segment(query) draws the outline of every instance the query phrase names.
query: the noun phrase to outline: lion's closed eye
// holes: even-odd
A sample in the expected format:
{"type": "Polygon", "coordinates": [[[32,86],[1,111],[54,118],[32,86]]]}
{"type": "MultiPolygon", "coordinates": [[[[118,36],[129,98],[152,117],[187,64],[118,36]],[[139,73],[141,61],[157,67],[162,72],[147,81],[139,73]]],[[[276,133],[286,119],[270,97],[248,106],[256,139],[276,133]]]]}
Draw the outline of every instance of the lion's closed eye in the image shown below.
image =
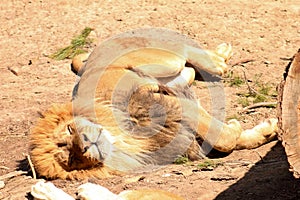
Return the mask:
{"type": "Polygon", "coordinates": [[[70,135],[74,134],[73,133],[73,131],[70,125],[67,125],[67,129],[70,135]]]}
{"type": "Polygon", "coordinates": [[[89,142],[90,141],[88,137],[84,134],[83,135],[83,139],[85,142],[89,142]]]}

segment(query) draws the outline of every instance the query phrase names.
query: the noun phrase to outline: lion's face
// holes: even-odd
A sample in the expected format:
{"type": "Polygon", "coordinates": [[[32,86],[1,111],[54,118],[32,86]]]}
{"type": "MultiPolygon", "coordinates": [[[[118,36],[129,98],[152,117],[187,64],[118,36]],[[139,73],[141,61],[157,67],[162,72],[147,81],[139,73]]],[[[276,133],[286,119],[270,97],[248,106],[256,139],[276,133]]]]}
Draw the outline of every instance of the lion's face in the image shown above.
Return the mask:
{"type": "Polygon", "coordinates": [[[114,148],[113,144],[115,143],[115,139],[108,130],[106,130],[103,126],[94,123],[90,121],[83,117],[75,117],[73,121],[67,125],[68,133],[72,138],[72,142],[73,148],[78,148],[84,157],[88,158],[94,161],[104,162],[104,160],[110,156],[114,148]]]}
{"type": "Polygon", "coordinates": [[[104,129],[101,125],[93,123],[84,117],[78,116],[74,116],[72,105],[66,104],[54,106],[44,113],[42,118],[38,122],[35,128],[31,132],[31,142],[30,146],[31,150],[31,155],[36,167],[40,174],[49,177],[53,173],[50,171],[65,171],[69,172],[74,170],[78,170],[94,168],[98,166],[102,166],[106,158],[108,158],[113,148],[114,139],[113,138],[106,129],[104,129]],[[52,165],[51,163],[56,163],[52,165]]]}
{"type": "Polygon", "coordinates": [[[53,130],[53,141],[56,141],[57,148],[60,149],[60,153],[55,154],[55,159],[61,164],[64,169],[69,170],[87,169],[93,167],[102,165],[104,161],[110,157],[114,148],[115,139],[103,126],[94,123],[83,117],[79,116],[75,116],[69,120],[65,121],[63,120],[58,124],[57,128],[53,130]]]}
{"type": "Polygon", "coordinates": [[[52,106],[49,110],[45,112],[31,132],[30,137],[31,158],[36,169],[41,176],[45,176],[51,178],[72,178],[77,177],[82,178],[86,176],[93,176],[97,177],[110,176],[106,173],[113,173],[132,170],[143,166],[144,155],[140,152],[147,152],[144,150],[147,141],[137,140],[131,137],[124,130],[120,129],[115,120],[119,115],[115,116],[110,107],[99,103],[94,107],[95,117],[92,116],[91,106],[83,106],[74,110],[74,102],[72,103],[52,106]]]}

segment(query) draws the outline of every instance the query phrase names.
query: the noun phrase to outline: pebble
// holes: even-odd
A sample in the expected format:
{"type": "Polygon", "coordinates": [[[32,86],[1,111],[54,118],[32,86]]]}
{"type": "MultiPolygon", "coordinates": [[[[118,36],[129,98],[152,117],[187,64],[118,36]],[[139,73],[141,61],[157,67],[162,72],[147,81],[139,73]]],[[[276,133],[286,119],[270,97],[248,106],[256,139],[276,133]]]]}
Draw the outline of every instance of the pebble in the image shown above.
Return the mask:
{"type": "Polygon", "coordinates": [[[5,186],[5,185],[4,181],[0,181],[0,189],[4,188],[5,186]]]}

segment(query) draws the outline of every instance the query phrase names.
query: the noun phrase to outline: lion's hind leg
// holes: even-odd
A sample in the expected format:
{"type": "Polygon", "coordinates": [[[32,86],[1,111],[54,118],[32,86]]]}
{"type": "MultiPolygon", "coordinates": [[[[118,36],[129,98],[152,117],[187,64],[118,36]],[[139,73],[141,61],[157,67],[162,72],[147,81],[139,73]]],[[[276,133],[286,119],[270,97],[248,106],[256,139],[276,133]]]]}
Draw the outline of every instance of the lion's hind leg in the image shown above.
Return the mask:
{"type": "Polygon", "coordinates": [[[228,67],[226,63],[231,57],[232,55],[232,47],[230,44],[222,43],[213,51],[209,50],[204,50],[202,49],[189,46],[186,46],[185,49],[187,56],[187,62],[193,65],[194,67],[197,71],[202,70],[203,70],[214,75],[218,75],[222,76],[227,71],[228,67]]]}
{"type": "MultiPolygon", "coordinates": [[[[270,119],[263,122],[251,129],[247,130],[243,130],[240,124],[237,120],[231,120],[227,123],[224,123],[214,118],[209,114],[206,111],[201,105],[197,105],[190,101],[183,104],[187,113],[185,115],[190,123],[197,123],[196,131],[197,135],[195,136],[201,138],[215,149],[221,152],[229,153],[236,149],[250,149],[258,147],[272,140],[276,137],[277,125],[277,119],[270,119]]],[[[184,102],[183,100],[180,102],[184,102]]]]}

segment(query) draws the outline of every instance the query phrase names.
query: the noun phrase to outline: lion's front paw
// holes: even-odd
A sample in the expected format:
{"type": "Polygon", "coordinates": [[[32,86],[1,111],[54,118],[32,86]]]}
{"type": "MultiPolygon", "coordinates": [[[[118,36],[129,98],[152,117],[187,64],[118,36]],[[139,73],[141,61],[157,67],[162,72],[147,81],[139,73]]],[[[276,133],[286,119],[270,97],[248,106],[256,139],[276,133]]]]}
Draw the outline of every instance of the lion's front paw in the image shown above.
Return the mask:
{"type": "Polygon", "coordinates": [[[99,185],[94,184],[90,183],[86,183],[78,187],[77,199],[82,200],[91,200],[95,199],[110,200],[122,200],[122,198],[118,197],[119,196],[115,194],[110,191],[106,188],[99,185]]]}
{"type": "Polygon", "coordinates": [[[50,182],[45,183],[44,181],[40,181],[31,187],[31,194],[34,198],[36,200],[62,200],[60,199],[69,200],[74,200],[74,198],[66,193],[60,189],[56,187],[50,182]]]}

